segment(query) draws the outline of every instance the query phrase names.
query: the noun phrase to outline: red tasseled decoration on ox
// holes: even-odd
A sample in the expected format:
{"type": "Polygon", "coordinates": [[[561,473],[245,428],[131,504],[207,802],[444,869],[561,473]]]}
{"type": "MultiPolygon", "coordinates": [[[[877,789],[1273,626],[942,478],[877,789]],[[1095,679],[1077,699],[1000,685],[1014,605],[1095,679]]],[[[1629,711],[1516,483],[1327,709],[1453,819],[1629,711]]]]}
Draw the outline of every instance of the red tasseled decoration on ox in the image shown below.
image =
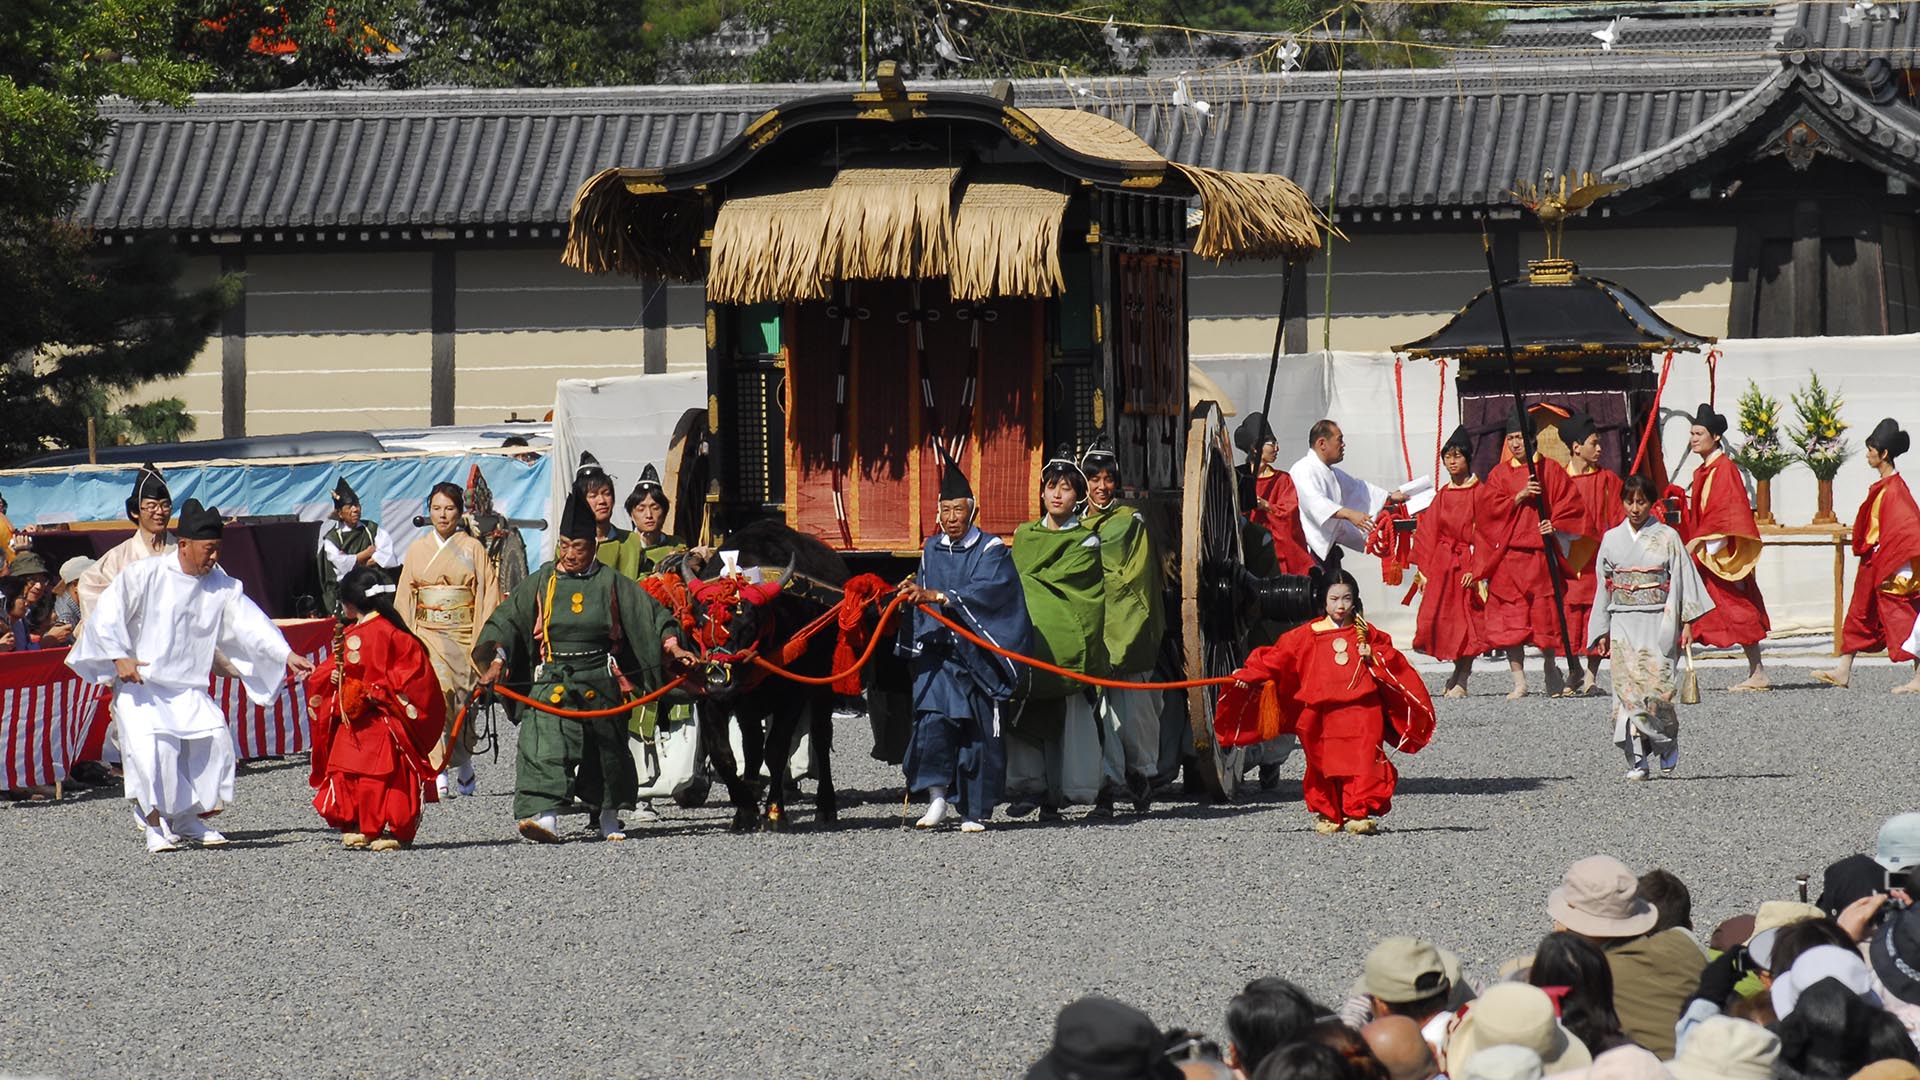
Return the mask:
{"type": "Polygon", "coordinates": [[[846,695],[858,695],[862,689],[859,671],[850,669],[874,635],[888,632],[888,627],[875,625],[870,628],[866,620],[867,609],[880,597],[894,588],[876,574],[864,573],[849,579],[843,587],[844,601],[838,612],[839,631],[833,654],[833,672],[849,671],[833,685],[834,692],[846,695]]]}

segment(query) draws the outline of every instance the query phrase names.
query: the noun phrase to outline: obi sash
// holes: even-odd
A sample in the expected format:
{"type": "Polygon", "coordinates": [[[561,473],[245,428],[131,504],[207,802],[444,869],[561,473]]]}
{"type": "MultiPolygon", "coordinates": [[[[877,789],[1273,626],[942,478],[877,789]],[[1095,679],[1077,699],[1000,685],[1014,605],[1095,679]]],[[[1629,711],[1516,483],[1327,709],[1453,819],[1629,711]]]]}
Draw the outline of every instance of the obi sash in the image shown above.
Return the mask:
{"type": "Polygon", "coordinates": [[[472,626],[474,619],[474,592],[470,586],[449,585],[415,586],[416,608],[419,620],[423,626],[438,629],[456,629],[472,626]]]}
{"type": "Polygon", "coordinates": [[[1613,593],[1612,607],[1620,608],[1660,608],[1666,605],[1671,588],[1670,575],[1665,567],[1644,569],[1618,569],[1608,577],[1607,586],[1613,593]]]}

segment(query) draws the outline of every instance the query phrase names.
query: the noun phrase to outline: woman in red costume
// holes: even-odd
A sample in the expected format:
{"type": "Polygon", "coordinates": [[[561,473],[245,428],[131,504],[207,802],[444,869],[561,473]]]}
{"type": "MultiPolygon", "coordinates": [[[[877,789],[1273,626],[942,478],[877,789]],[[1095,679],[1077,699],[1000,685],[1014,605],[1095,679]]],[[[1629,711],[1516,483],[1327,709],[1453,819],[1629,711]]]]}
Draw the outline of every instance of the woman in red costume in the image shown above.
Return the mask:
{"type": "MultiPolygon", "coordinates": [[[[1619,475],[1601,466],[1602,446],[1597,426],[1589,414],[1577,412],[1559,425],[1560,435],[1569,452],[1568,478],[1586,518],[1577,531],[1583,536],[1602,537],[1623,519],[1620,498],[1623,481],[1619,475]]],[[[1601,694],[1596,681],[1602,657],[1590,651],[1583,642],[1596,596],[1597,576],[1590,560],[1576,571],[1569,564],[1566,586],[1568,624],[1574,637],[1569,650],[1569,685],[1565,693],[1569,697],[1583,692],[1590,696],[1601,694]],[[1577,658],[1586,656],[1585,678],[1577,658]]]]}
{"type": "Polygon", "coordinates": [[[444,751],[445,704],[425,646],[408,630],[392,606],[395,587],[377,568],[365,567],[351,572],[339,585],[343,624],[336,634],[335,653],[309,676],[308,689],[313,738],[310,784],[317,789],[313,804],[328,824],[339,830],[345,847],[393,851],[410,845],[416,834],[424,801],[436,801],[435,780],[444,751]]]}
{"type": "Polygon", "coordinates": [[[1251,480],[1253,496],[1246,514],[1253,523],[1265,529],[1271,537],[1279,573],[1307,575],[1316,565],[1300,522],[1298,495],[1290,473],[1275,468],[1278,451],[1277,438],[1261,413],[1251,413],[1235,430],[1235,444],[1247,457],[1242,470],[1251,480]]]}
{"type": "MultiPolygon", "coordinates": [[[[1878,474],[1857,514],[1852,534],[1854,550],[1861,562],[1841,633],[1841,657],[1835,670],[1814,672],[1815,679],[1840,687],[1848,686],[1855,653],[1884,648],[1895,662],[1916,660],[1911,644],[1920,597],[1920,583],[1915,564],[1920,562],[1920,509],[1893,461],[1910,446],[1910,438],[1892,418],[1885,418],[1866,439],[1866,462],[1878,474]]],[[[1893,689],[1894,693],[1920,693],[1920,662],[1916,662],[1915,674],[1909,682],[1893,689]]]]}
{"type": "Polygon", "coordinates": [[[1323,618],[1284,633],[1274,645],[1255,649],[1218,700],[1215,714],[1216,732],[1224,745],[1244,745],[1288,732],[1298,736],[1307,762],[1302,791],[1317,832],[1369,835],[1377,831],[1379,817],[1389,812],[1398,774],[1383,748],[1414,754],[1429,742],[1435,727],[1435,713],[1422,680],[1386,634],[1363,621],[1355,580],[1343,571],[1326,589],[1323,618]]]}
{"type": "Polygon", "coordinates": [[[1471,474],[1471,441],[1464,425],[1455,429],[1442,448],[1441,461],[1450,479],[1437,490],[1432,504],[1418,515],[1412,555],[1422,596],[1412,648],[1455,665],[1443,693],[1448,698],[1464,698],[1473,660],[1487,649],[1482,625],[1483,605],[1471,568],[1479,480],[1471,474]]]}
{"type": "Polygon", "coordinates": [[[1524,648],[1531,644],[1543,652],[1547,694],[1560,695],[1565,687],[1554,655],[1564,651],[1562,618],[1570,614],[1557,607],[1547,560],[1547,537],[1553,537],[1560,554],[1574,556],[1561,564],[1575,570],[1583,569],[1597,547],[1597,537],[1584,534],[1586,514],[1562,466],[1535,451],[1536,481],[1527,468],[1521,416],[1516,412],[1507,420],[1504,452],[1482,483],[1474,553],[1474,578],[1486,583],[1485,635],[1489,646],[1506,652],[1513,683],[1508,700],[1518,700],[1527,694],[1524,670],[1524,648]]]}
{"type": "Polygon", "coordinates": [[[1692,475],[1689,498],[1680,533],[1697,565],[1713,606],[1694,626],[1694,641],[1710,648],[1741,647],[1749,664],[1749,678],[1729,689],[1738,693],[1770,690],[1759,647],[1771,626],[1754,571],[1763,546],[1741,472],[1722,449],[1721,441],[1729,423],[1705,402],[1698,409],[1690,431],[1690,447],[1703,461],[1692,475]]]}

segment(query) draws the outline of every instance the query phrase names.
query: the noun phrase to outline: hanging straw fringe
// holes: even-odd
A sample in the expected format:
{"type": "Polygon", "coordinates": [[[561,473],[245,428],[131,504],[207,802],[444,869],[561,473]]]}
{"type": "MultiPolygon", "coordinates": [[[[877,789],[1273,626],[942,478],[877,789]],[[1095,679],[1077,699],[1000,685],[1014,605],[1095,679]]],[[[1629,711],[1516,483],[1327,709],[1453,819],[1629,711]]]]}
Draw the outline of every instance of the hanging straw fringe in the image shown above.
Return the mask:
{"type": "Polygon", "coordinates": [[[977,300],[997,296],[1046,297],[1060,294],[1066,287],[1059,259],[1060,236],[1068,195],[1035,184],[984,177],[975,179],[970,176],[955,213],[950,278],[951,295],[957,300],[977,300]]]}
{"type": "Polygon", "coordinates": [[[704,272],[699,245],[702,231],[702,214],[698,197],[687,193],[631,194],[621,169],[606,169],[592,177],[578,190],[570,212],[569,233],[561,261],[568,267],[594,274],[618,272],[684,281],[698,280],[704,272]]]}
{"type": "Polygon", "coordinates": [[[707,286],[709,300],[720,303],[747,304],[774,301],[825,299],[829,292],[823,265],[823,216],[827,191],[817,185],[789,191],[733,198],[724,203],[716,217],[707,286]]]}
{"type": "Polygon", "coordinates": [[[848,279],[927,278],[947,275],[953,243],[952,190],[960,170],[956,167],[928,168],[844,168],[835,177],[826,194],[822,270],[826,277],[848,279]]]}
{"type": "Polygon", "coordinates": [[[1321,214],[1304,192],[1288,178],[1270,174],[1240,173],[1170,162],[1198,191],[1204,212],[1194,244],[1194,254],[1214,261],[1247,258],[1297,257],[1320,248],[1321,231],[1346,239],[1321,214]]]}

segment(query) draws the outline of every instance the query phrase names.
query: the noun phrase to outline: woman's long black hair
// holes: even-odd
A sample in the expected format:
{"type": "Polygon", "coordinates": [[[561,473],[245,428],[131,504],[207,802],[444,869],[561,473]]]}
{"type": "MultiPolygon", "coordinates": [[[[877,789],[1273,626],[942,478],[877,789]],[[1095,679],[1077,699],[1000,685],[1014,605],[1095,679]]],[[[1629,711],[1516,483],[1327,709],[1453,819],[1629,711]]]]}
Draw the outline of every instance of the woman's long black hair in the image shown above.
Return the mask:
{"type": "Polygon", "coordinates": [[[382,569],[372,566],[364,566],[351,571],[340,583],[339,591],[342,604],[352,604],[360,613],[376,612],[396,629],[410,637],[417,638],[398,613],[394,605],[393,581],[382,569]]]}

